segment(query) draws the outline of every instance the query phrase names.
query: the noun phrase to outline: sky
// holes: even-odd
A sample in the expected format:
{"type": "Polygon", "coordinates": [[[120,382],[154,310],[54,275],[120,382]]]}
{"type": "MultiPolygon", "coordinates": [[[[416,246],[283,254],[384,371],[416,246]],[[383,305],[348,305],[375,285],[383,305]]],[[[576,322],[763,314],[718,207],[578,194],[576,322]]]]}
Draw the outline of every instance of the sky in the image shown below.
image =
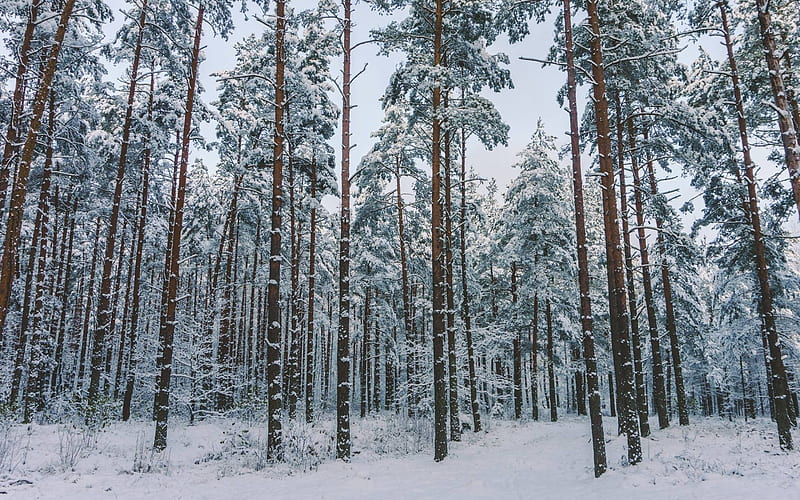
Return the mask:
{"type": "MultiPolygon", "coordinates": [[[[513,166],[518,153],[524,148],[541,118],[548,133],[557,137],[559,147],[568,144],[568,113],[556,102],[556,94],[567,78],[560,68],[553,66],[544,67],[539,63],[524,61],[519,57],[545,59],[553,40],[555,15],[550,15],[544,24],[531,24],[531,33],[523,42],[512,45],[502,39],[488,50],[492,53],[502,52],[508,55],[514,87],[497,93],[487,90],[483,96],[491,99],[510,128],[508,146],[500,145],[490,152],[474,140],[468,145],[467,162],[481,177],[497,179],[501,195],[518,172],[513,166]]],[[[377,56],[377,45],[365,44],[355,50],[352,61],[353,74],[365,69],[352,84],[352,163],[355,167],[372,145],[370,134],[380,126],[383,114],[379,100],[389,81],[389,77],[402,60],[401,55],[377,56]]],[[[248,1],[251,16],[248,20],[240,13],[238,4],[234,6],[235,29],[228,40],[220,39],[206,27],[203,40],[203,59],[199,71],[204,92],[201,97],[205,102],[214,102],[217,94],[217,82],[214,73],[230,69],[235,63],[235,43],[264,29],[264,25],[251,17],[256,6],[248,1]]],[[[369,30],[388,24],[393,18],[373,11],[363,2],[355,1],[353,18],[353,45],[369,39],[369,30]]],[[[696,191],[679,175],[672,174],[660,185],[664,191],[678,190],[681,195],[671,202],[676,208],[691,199],[695,206],[695,213],[682,215],[686,228],[698,217],[703,205],[696,191]]],[[[117,11],[125,4],[120,0],[110,0],[109,4],[115,12],[116,22],[105,29],[110,41],[122,17],[117,11]]],[[[212,170],[218,159],[215,152],[196,150],[192,152],[212,170]]],[[[723,53],[718,40],[707,39],[702,42],[705,49],[713,55],[722,57],[723,53]]],[[[778,167],[767,164],[767,151],[753,151],[756,159],[766,170],[762,178],[778,167]]],[[[690,63],[697,53],[697,46],[687,42],[685,51],[678,57],[685,63],[690,63]]],[[[289,0],[289,7],[302,11],[313,6],[316,0],[289,0]]],[[[201,129],[208,140],[214,140],[214,123],[205,123],[201,129]]],[[[582,87],[578,94],[580,113],[587,100],[589,87],[582,87]]],[[[322,202],[330,211],[338,211],[338,199],[330,197],[322,202]]],[[[789,223],[790,233],[800,235],[800,225],[793,217],[789,223]]],[[[335,77],[340,77],[341,60],[333,60],[332,67],[335,77]]],[[[338,129],[333,139],[337,157],[340,153],[338,142],[341,136],[338,129]]],[[[584,154],[584,170],[593,160],[584,154]]],[[[340,99],[337,95],[333,100],[340,104],[340,99]]]]}

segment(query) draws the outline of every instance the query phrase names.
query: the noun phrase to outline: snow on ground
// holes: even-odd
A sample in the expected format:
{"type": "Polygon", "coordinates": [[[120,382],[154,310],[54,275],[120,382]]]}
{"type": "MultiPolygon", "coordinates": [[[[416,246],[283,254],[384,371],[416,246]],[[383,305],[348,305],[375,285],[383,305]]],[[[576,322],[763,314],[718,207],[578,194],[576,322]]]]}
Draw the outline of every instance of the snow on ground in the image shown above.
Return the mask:
{"type": "Polygon", "coordinates": [[[604,419],[610,470],[600,479],[593,478],[588,420],[568,416],[559,422],[492,422],[489,432],[465,435],[464,442],[451,444],[450,457],[434,464],[427,440],[427,428],[408,431],[399,423],[383,418],[365,422],[354,419],[354,451],[360,451],[349,464],[330,460],[329,429],[302,427],[293,431],[308,457],[293,456],[293,466],[263,464],[261,432],[257,426],[223,420],[171,428],[170,447],[163,456],[150,457],[151,423],[117,423],[84,442],[79,430],[55,426],[15,427],[17,452],[11,457],[13,472],[0,474],[0,491],[16,499],[259,499],[543,499],[636,498],[663,499],[800,498],[800,452],[779,452],[773,424],[767,420],[730,422],[717,419],[696,420],[689,428],[670,427],[643,440],[644,462],[634,467],[625,465],[625,439],[615,436],[616,419],[604,419]]]}

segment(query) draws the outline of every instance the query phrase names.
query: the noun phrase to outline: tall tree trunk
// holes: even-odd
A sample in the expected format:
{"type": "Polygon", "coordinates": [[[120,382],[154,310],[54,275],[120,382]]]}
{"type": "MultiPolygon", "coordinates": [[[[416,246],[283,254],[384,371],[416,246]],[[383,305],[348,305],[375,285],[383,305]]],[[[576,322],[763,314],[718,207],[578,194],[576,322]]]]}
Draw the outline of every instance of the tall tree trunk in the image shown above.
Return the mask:
{"type": "Polygon", "coordinates": [[[306,423],[312,423],[314,416],[314,391],[315,383],[314,379],[315,347],[314,341],[316,332],[315,315],[315,304],[316,254],[317,194],[316,187],[317,181],[316,158],[314,155],[311,162],[310,183],[311,206],[310,211],[309,261],[308,283],[307,325],[306,340],[306,381],[305,401],[306,423]]]}
{"type": "MultiPolygon", "coordinates": [[[[4,212],[10,176],[19,147],[18,141],[20,137],[21,118],[24,110],[26,85],[25,84],[31,51],[31,43],[37,22],[38,9],[41,2],[37,0],[31,0],[26,28],[19,49],[19,57],[15,77],[15,84],[6,134],[2,160],[0,167],[0,219],[4,212]]],[[[3,338],[2,330],[0,326],[0,344],[3,338]]]]}
{"type": "Polygon", "coordinates": [[[84,315],[80,340],[80,347],[75,388],[80,391],[83,388],[85,380],[85,368],[90,338],[89,333],[91,316],[91,312],[94,306],[94,301],[96,269],[98,254],[100,247],[99,243],[100,225],[100,219],[96,218],[95,223],[94,240],[88,285],[85,294],[87,298],[83,313],[84,315]]]}
{"type": "MultiPolygon", "coordinates": [[[[217,266],[220,266],[223,256],[225,260],[225,267],[223,273],[224,283],[222,293],[222,304],[220,318],[217,358],[218,373],[216,385],[216,408],[220,411],[226,411],[232,408],[233,402],[233,387],[232,382],[233,360],[234,305],[232,296],[234,295],[232,276],[235,263],[234,253],[238,211],[238,199],[244,175],[235,176],[233,190],[229,207],[226,215],[226,219],[218,253],[217,266]]],[[[213,287],[216,288],[216,279],[213,287]]]]}
{"type": "Polygon", "coordinates": [[[164,300],[161,305],[162,311],[162,319],[159,330],[159,348],[160,354],[157,359],[156,368],[159,377],[154,400],[156,426],[154,436],[154,449],[161,450],[166,449],[167,441],[171,374],[172,370],[173,344],[176,315],[178,286],[179,282],[180,248],[183,222],[187,174],[195,90],[197,81],[201,35],[204,10],[204,5],[200,4],[196,21],[184,119],[181,142],[181,152],[180,165],[176,182],[174,205],[174,219],[168,244],[170,254],[169,269],[164,281],[164,300]]]}
{"type": "Polygon", "coordinates": [[[100,380],[103,370],[103,353],[105,346],[105,340],[113,328],[111,321],[112,313],[112,271],[122,192],[125,173],[132,121],[132,115],[135,102],[143,35],[147,17],[147,0],[143,0],[140,12],[137,37],[131,66],[127,105],[124,119],[120,152],[117,169],[109,224],[106,236],[106,246],[102,270],[101,286],[98,304],[97,317],[97,324],[94,333],[91,361],[91,372],[88,396],[89,406],[95,404],[100,386],[100,380]]]}
{"type": "Polygon", "coordinates": [[[513,357],[513,393],[515,418],[520,419],[522,415],[522,367],[521,344],[521,331],[518,324],[516,311],[518,299],[517,270],[517,266],[516,262],[512,261],[511,270],[511,282],[512,304],[514,311],[512,315],[513,321],[513,331],[514,338],[512,343],[513,357]]]}
{"type": "MultiPolygon", "coordinates": [[[[666,326],[670,342],[670,350],[674,376],[679,420],[679,425],[689,425],[688,411],[685,394],[679,343],[677,333],[669,269],[666,260],[665,240],[663,234],[663,218],[656,216],[657,241],[661,262],[660,266],[665,300],[666,326]]],[[[653,163],[648,153],[647,164],[651,193],[654,198],[658,196],[658,192],[653,163]]]]}
{"type": "Polygon", "coordinates": [[[403,320],[406,350],[406,366],[407,388],[406,399],[409,417],[413,415],[413,405],[412,386],[414,378],[414,362],[413,349],[414,343],[410,301],[411,303],[408,273],[407,250],[405,238],[404,204],[401,187],[401,159],[398,154],[395,159],[395,175],[396,207],[398,215],[398,234],[400,257],[402,290],[403,308],[403,320]]]}
{"type": "MultiPolygon", "coordinates": [[[[442,207],[441,137],[442,129],[441,117],[442,93],[441,83],[436,81],[432,90],[432,155],[431,159],[432,177],[432,210],[431,225],[432,247],[432,279],[433,289],[432,293],[433,323],[434,403],[434,461],[442,461],[447,455],[447,392],[445,342],[446,331],[445,310],[444,234],[442,207]]],[[[440,68],[442,59],[444,0],[435,0],[435,10],[433,52],[433,67],[440,68]]]]}
{"type": "MultiPolygon", "coordinates": [[[[140,299],[141,273],[144,249],[144,240],[147,215],[149,188],[149,178],[151,158],[151,136],[147,134],[142,171],[142,180],[141,195],[136,226],[135,257],[133,272],[133,285],[130,324],[129,325],[129,342],[125,392],[123,396],[122,420],[127,421],[130,417],[132,397],[136,378],[136,368],[137,360],[136,353],[140,299]]],[[[154,69],[151,65],[147,118],[149,124],[152,120],[152,112],[154,97],[155,75],[154,69]]]]}
{"type": "Polygon", "coordinates": [[[532,347],[531,354],[531,395],[532,417],[534,421],[539,421],[539,415],[538,380],[538,335],[539,313],[539,307],[538,292],[534,294],[533,313],[533,320],[531,340],[532,347]]]}
{"type": "MultiPolygon", "coordinates": [[[[751,156],[737,67],[733,52],[726,12],[724,6],[720,6],[731,73],[737,113],[737,119],[742,147],[749,202],[750,219],[753,232],[756,274],[759,284],[759,312],[761,316],[763,333],[768,347],[768,360],[772,378],[774,411],[781,448],[789,450],[793,448],[788,406],[789,390],[775,319],[764,238],[761,226],[755,175],[751,156]]],[[[757,0],[759,7],[759,18],[764,36],[765,48],[770,51],[767,41],[773,37],[768,31],[769,25],[768,13],[761,0],[757,0]],[[762,16],[767,16],[765,21],[762,16]]],[[[771,45],[774,52],[774,38],[771,45]]],[[[772,80],[777,75],[771,75],[772,80]]]]}
{"type": "Polygon", "coordinates": [[[283,194],[282,190],[284,159],[284,116],[285,94],[284,82],[285,62],[285,35],[286,19],[285,15],[286,0],[276,0],[276,11],[275,53],[276,61],[275,84],[275,120],[273,163],[271,220],[268,295],[267,342],[268,422],[268,436],[267,453],[270,458],[277,460],[282,458],[282,434],[281,419],[282,407],[281,374],[281,346],[282,328],[280,304],[281,237],[283,194]]]}
{"type": "Polygon", "coordinates": [[[774,108],[777,112],[778,123],[785,155],[785,160],[790,179],[793,196],[800,217],[800,148],[798,144],[797,132],[793,124],[785,87],[780,66],[780,58],[776,44],[775,35],[771,21],[770,4],[767,0],[755,0],[764,53],[769,73],[770,84],[774,100],[774,108]]]}
{"type": "Polygon", "coordinates": [[[657,323],[650,270],[649,255],[645,229],[644,212],[642,196],[642,186],[636,152],[636,134],[633,120],[629,118],[628,123],[629,144],[630,144],[635,209],[636,215],[637,235],[642,273],[642,280],[650,341],[653,372],[653,396],[660,430],[669,426],[665,389],[666,381],[664,375],[659,333],[657,323]]]}
{"type": "Polygon", "coordinates": [[[50,88],[56,72],[58,58],[66,32],[68,23],[73,11],[75,0],[65,0],[53,40],[34,99],[28,132],[23,146],[17,171],[17,176],[12,190],[2,256],[0,260],[0,342],[2,340],[15,273],[18,248],[23,218],[23,211],[27,190],[27,186],[40,128],[50,92],[50,88]]]}
{"type": "Polygon", "coordinates": [[[350,98],[352,49],[351,44],[352,13],[351,0],[343,0],[343,17],[342,21],[343,35],[342,103],[341,150],[341,202],[340,225],[339,270],[339,318],[337,336],[337,418],[336,457],[349,462],[351,453],[350,421],[351,373],[350,346],[350,314],[351,306],[350,283],[350,159],[350,119],[351,107],[350,98]]]}
{"type": "Polygon", "coordinates": [[[367,288],[365,292],[363,311],[363,330],[361,348],[360,373],[360,414],[361,418],[365,417],[369,411],[369,404],[370,400],[369,395],[369,347],[370,343],[369,326],[371,314],[371,289],[367,288]]]}
{"type": "Polygon", "coordinates": [[[637,410],[641,435],[645,437],[650,436],[649,415],[643,367],[637,302],[631,240],[629,223],[628,200],[626,190],[626,179],[624,159],[624,135],[622,113],[622,108],[619,95],[616,97],[616,134],[618,151],[617,155],[619,170],[620,198],[620,210],[621,214],[627,289],[628,293],[628,304],[631,333],[631,339],[633,346],[634,372],[636,391],[637,410]]]}
{"type": "MultiPolygon", "coordinates": [[[[590,293],[590,283],[584,202],[583,195],[583,175],[581,167],[579,125],[577,106],[575,69],[570,0],[564,0],[564,13],[567,73],[568,81],[567,88],[570,124],[570,134],[573,194],[575,212],[577,255],[579,278],[580,310],[583,352],[586,369],[587,389],[589,396],[589,411],[591,426],[595,477],[599,477],[607,470],[604,433],[602,421],[599,379],[595,351],[590,293]]],[[[534,331],[538,330],[538,297],[535,298],[534,331]]],[[[534,354],[536,351],[536,337],[534,333],[534,354]]],[[[538,417],[538,407],[533,416],[538,417]]],[[[535,370],[536,356],[533,360],[535,370]]]]}
{"type": "Polygon", "coordinates": [[[621,379],[617,381],[621,397],[619,414],[622,421],[622,427],[627,435],[628,447],[628,459],[631,464],[640,463],[642,456],[635,397],[634,380],[628,326],[624,277],[624,263],[620,252],[621,242],[617,220],[616,191],[615,187],[608,115],[608,105],[604,71],[598,0],[589,0],[587,7],[588,16],[592,34],[591,47],[593,89],[598,151],[602,176],[603,194],[604,224],[608,273],[609,309],[615,365],[620,367],[621,379]]]}
{"type": "MultiPolygon", "coordinates": [[[[58,285],[56,295],[59,299],[59,317],[55,327],[56,347],[50,385],[55,393],[59,393],[63,384],[62,377],[63,369],[62,364],[63,354],[66,342],[66,335],[68,331],[66,319],[68,308],[68,299],[71,287],[71,272],[75,227],[77,216],[77,197],[70,204],[68,199],[64,225],[66,231],[68,225],[68,237],[62,238],[62,249],[59,265],[59,275],[57,279],[58,285]],[[66,247],[63,246],[63,241],[66,241],[66,247]]],[[[80,298],[75,302],[80,303],[80,298]]]]}
{"type": "Polygon", "coordinates": [[[28,366],[28,379],[25,393],[24,422],[30,422],[32,413],[38,403],[43,402],[44,381],[41,377],[48,359],[46,355],[48,340],[41,329],[41,322],[44,306],[45,277],[47,262],[47,245],[49,234],[50,187],[52,178],[53,158],[54,153],[53,144],[55,128],[55,110],[54,97],[51,93],[49,101],[47,144],[37,211],[37,217],[40,229],[37,241],[32,244],[31,256],[37,255],[36,261],[30,260],[31,265],[28,272],[35,277],[31,287],[35,290],[30,333],[21,333],[22,338],[31,338],[30,347],[30,358],[28,366]]]}
{"type": "Polygon", "coordinates": [[[549,390],[549,401],[551,422],[556,422],[558,418],[557,411],[556,377],[555,378],[554,363],[553,334],[552,329],[552,313],[549,295],[546,299],[546,306],[547,342],[547,359],[549,390]]]}
{"type": "MultiPolygon", "coordinates": [[[[457,365],[456,356],[456,335],[453,270],[453,256],[452,203],[452,160],[450,152],[452,135],[449,130],[445,134],[445,165],[444,192],[445,190],[443,213],[445,228],[444,238],[446,287],[448,368],[449,376],[449,385],[448,389],[450,424],[450,439],[454,441],[461,441],[460,411],[459,406],[457,365]]],[[[443,106],[445,110],[449,105],[449,98],[445,94],[443,106]]]]}
{"type": "MultiPolygon", "coordinates": [[[[466,192],[466,133],[464,128],[461,128],[461,180],[460,193],[461,197],[460,214],[460,244],[462,295],[462,318],[464,326],[467,347],[469,387],[470,391],[470,404],[473,420],[473,432],[479,432],[481,428],[480,408],[477,393],[477,384],[475,364],[475,357],[472,334],[471,317],[468,283],[467,262],[466,229],[467,225],[466,192]]],[[[465,96],[462,89],[462,101],[465,96]]]]}
{"type": "MultiPolygon", "coordinates": [[[[295,420],[296,415],[300,386],[300,336],[299,323],[300,297],[299,274],[300,234],[299,223],[296,216],[295,185],[296,180],[294,164],[291,152],[287,151],[288,165],[289,201],[290,253],[291,262],[290,267],[289,326],[288,336],[289,340],[289,348],[288,365],[285,370],[288,381],[288,396],[287,406],[289,419],[295,420]]],[[[286,121],[289,122],[287,105],[286,114],[286,121]]],[[[287,140],[287,147],[290,147],[291,142],[287,140]]]]}

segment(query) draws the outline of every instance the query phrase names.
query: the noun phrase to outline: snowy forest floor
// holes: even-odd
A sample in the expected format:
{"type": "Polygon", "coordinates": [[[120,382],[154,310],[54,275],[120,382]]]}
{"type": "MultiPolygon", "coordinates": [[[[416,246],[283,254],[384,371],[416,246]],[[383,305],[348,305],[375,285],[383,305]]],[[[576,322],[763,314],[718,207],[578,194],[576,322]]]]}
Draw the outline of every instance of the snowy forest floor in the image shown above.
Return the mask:
{"type": "Polygon", "coordinates": [[[492,421],[487,432],[465,434],[463,442],[451,444],[449,458],[435,465],[429,448],[428,425],[382,416],[354,420],[353,462],[347,464],[332,460],[331,422],[286,429],[289,464],[271,465],[264,462],[262,424],[219,419],[170,429],[170,446],[163,455],[153,456],[149,450],[152,433],[152,423],[114,423],[97,434],[66,426],[11,426],[0,443],[3,472],[0,476],[0,492],[16,499],[253,499],[427,499],[638,498],[661,499],[800,498],[800,452],[779,452],[773,423],[763,419],[750,422],[695,418],[691,427],[657,430],[643,441],[644,463],[634,467],[625,465],[625,438],[615,436],[616,419],[605,418],[609,471],[600,479],[593,478],[588,419],[567,416],[557,423],[492,421]]]}

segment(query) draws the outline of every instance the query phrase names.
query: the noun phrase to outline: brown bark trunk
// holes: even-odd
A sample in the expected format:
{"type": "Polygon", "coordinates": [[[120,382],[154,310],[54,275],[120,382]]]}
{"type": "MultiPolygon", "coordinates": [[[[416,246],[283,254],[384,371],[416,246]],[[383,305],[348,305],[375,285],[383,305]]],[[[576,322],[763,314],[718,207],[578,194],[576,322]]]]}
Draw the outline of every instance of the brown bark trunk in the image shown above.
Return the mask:
{"type": "Polygon", "coordinates": [[[513,393],[515,416],[516,419],[520,419],[522,415],[522,368],[521,363],[521,333],[516,320],[516,311],[518,299],[517,272],[517,267],[516,262],[512,262],[511,271],[511,287],[514,324],[513,323],[514,337],[512,344],[513,356],[513,393]]]}
{"type": "Polygon", "coordinates": [[[306,422],[311,423],[314,418],[314,392],[315,382],[314,378],[315,348],[315,340],[316,328],[314,311],[315,306],[316,254],[317,194],[316,188],[317,180],[316,157],[313,157],[311,162],[310,183],[311,206],[310,215],[309,256],[308,287],[307,321],[306,344],[306,387],[305,400],[306,422]]]}
{"type": "MultiPolygon", "coordinates": [[[[432,246],[432,275],[433,291],[432,295],[433,323],[434,405],[434,417],[435,441],[434,461],[442,461],[447,455],[447,373],[445,349],[446,325],[445,311],[444,234],[442,207],[441,135],[442,127],[440,115],[442,100],[442,87],[437,81],[432,90],[432,156],[431,160],[432,176],[432,213],[431,224],[432,246]]],[[[441,66],[443,35],[443,0],[436,0],[435,7],[433,54],[433,65],[436,69],[441,66]]]]}
{"type": "Polygon", "coordinates": [[[97,314],[97,325],[94,332],[90,382],[88,394],[88,400],[90,405],[94,404],[98,395],[100,380],[103,370],[103,351],[105,347],[105,340],[111,332],[113,325],[111,321],[112,313],[112,270],[119,217],[123,185],[125,175],[132,122],[132,115],[135,102],[143,35],[147,17],[147,0],[143,0],[139,16],[137,37],[130,72],[127,104],[124,119],[120,152],[117,168],[108,232],[106,236],[106,248],[103,262],[101,284],[97,314]]]}
{"type": "MultiPolygon", "coordinates": [[[[759,284],[759,311],[762,321],[762,328],[768,353],[767,357],[772,378],[774,413],[777,424],[781,449],[793,449],[788,404],[789,393],[786,373],[776,326],[764,239],[761,226],[755,175],[751,155],[736,62],[734,56],[728,27],[726,11],[721,5],[721,13],[725,35],[737,111],[737,119],[742,147],[745,167],[745,176],[748,192],[750,218],[753,231],[756,274],[759,284]]],[[[769,32],[769,18],[762,0],[757,0],[761,25],[766,49],[771,50],[767,42],[771,38],[774,51],[774,40],[769,32]]],[[[771,80],[777,75],[771,75],[771,80]]]]}
{"type": "MultiPolygon", "coordinates": [[[[676,396],[679,420],[679,425],[689,425],[688,410],[686,400],[679,345],[677,334],[674,307],[669,270],[666,260],[665,245],[663,234],[663,221],[660,217],[656,217],[657,235],[657,240],[660,257],[662,262],[660,266],[665,300],[666,326],[670,342],[670,350],[675,380],[676,396]]],[[[658,195],[657,185],[654,170],[653,162],[648,154],[647,162],[650,184],[651,194],[654,198],[658,195]]]]}
{"type": "Polygon", "coordinates": [[[350,97],[351,75],[351,17],[352,11],[351,0],[343,0],[342,38],[343,60],[342,79],[341,184],[340,238],[339,255],[339,318],[337,334],[337,420],[336,457],[349,462],[351,453],[350,422],[351,391],[350,328],[351,299],[350,292],[350,158],[350,120],[351,106],[350,97]]]}
{"type": "MultiPolygon", "coordinates": [[[[15,78],[15,84],[6,134],[2,160],[0,167],[0,219],[4,212],[10,176],[19,147],[18,141],[20,136],[21,117],[24,111],[26,85],[25,80],[28,68],[31,49],[31,43],[37,22],[39,0],[32,0],[28,19],[19,50],[19,60],[17,66],[15,78]]],[[[2,343],[2,328],[0,328],[0,343],[2,343]]]]}
{"type": "Polygon", "coordinates": [[[281,367],[281,346],[282,328],[280,302],[281,240],[283,195],[284,139],[284,116],[285,94],[284,82],[285,60],[285,48],[284,44],[286,20],[285,15],[286,0],[276,0],[276,28],[275,53],[276,57],[274,135],[271,220],[269,276],[268,289],[267,345],[268,420],[268,436],[267,453],[270,458],[278,461],[281,457],[282,440],[281,417],[282,406],[281,367]]]}
{"type": "Polygon", "coordinates": [[[644,378],[637,304],[634,271],[629,223],[628,200],[626,190],[626,179],[624,159],[624,135],[622,113],[622,108],[619,95],[616,95],[616,134],[618,150],[617,154],[619,170],[620,196],[620,210],[621,214],[627,289],[628,293],[628,304],[633,352],[637,408],[640,430],[642,437],[650,436],[649,415],[645,381],[644,378]]]}
{"type": "Polygon", "coordinates": [[[34,99],[28,132],[22,149],[15,182],[12,190],[2,256],[0,260],[0,342],[2,339],[15,273],[20,234],[22,226],[24,202],[26,197],[28,180],[41,124],[57,65],[59,55],[74,6],[76,0],[65,0],[54,37],[34,99]]]}
{"type": "Polygon", "coordinates": [[[642,459],[640,438],[636,408],[633,371],[626,311],[626,295],[624,279],[624,263],[620,252],[621,242],[617,220],[616,191],[615,187],[608,115],[608,105],[604,71],[598,0],[591,0],[586,4],[592,34],[591,49],[593,85],[593,93],[597,134],[597,142],[603,190],[604,225],[608,274],[609,309],[615,365],[620,367],[621,378],[617,382],[621,398],[619,402],[622,427],[627,435],[628,447],[628,459],[631,464],[638,464],[642,459]]]}
{"type": "MultiPolygon", "coordinates": [[[[123,396],[122,421],[127,421],[130,417],[132,397],[136,378],[136,369],[137,361],[136,354],[140,298],[141,274],[148,203],[149,187],[149,178],[151,158],[151,139],[148,134],[147,141],[144,152],[144,158],[142,168],[142,181],[141,195],[136,226],[135,257],[133,272],[133,285],[131,311],[129,330],[129,343],[125,392],[123,396]]],[[[152,120],[152,111],[154,98],[155,72],[151,65],[150,84],[148,99],[148,111],[147,118],[149,124],[152,120]]]]}
{"type": "MultiPolygon", "coordinates": [[[[452,203],[451,184],[452,180],[451,143],[452,136],[449,130],[445,134],[445,155],[444,202],[443,214],[445,226],[444,245],[445,252],[444,256],[445,260],[447,321],[447,339],[449,383],[448,391],[449,401],[450,429],[450,439],[454,441],[461,441],[460,414],[458,392],[458,381],[456,355],[456,336],[454,290],[453,269],[453,258],[452,203]]],[[[446,94],[443,103],[445,110],[449,105],[449,100],[446,94]]]]}
{"type": "Polygon", "coordinates": [[[659,423],[659,429],[663,429],[669,426],[669,417],[666,404],[665,387],[666,381],[664,377],[662,355],[660,345],[660,338],[657,323],[652,286],[652,280],[650,272],[649,254],[644,225],[644,213],[642,197],[642,186],[636,152],[636,135],[633,120],[629,118],[628,123],[629,139],[631,154],[634,199],[636,214],[637,234],[642,274],[642,279],[650,340],[653,371],[653,396],[659,423]]]}
{"type": "MultiPolygon", "coordinates": [[[[462,318],[464,326],[467,347],[468,365],[468,378],[470,393],[470,404],[473,421],[473,431],[478,433],[481,429],[480,407],[478,399],[474,348],[473,344],[469,295],[467,267],[466,231],[467,221],[466,198],[466,133],[464,128],[461,128],[461,187],[460,192],[461,196],[460,217],[460,243],[462,298],[462,318]]],[[[462,90],[462,100],[465,95],[462,90]]]]}
{"type": "Polygon", "coordinates": [[[764,50],[764,54],[769,72],[770,84],[774,100],[774,108],[778,114],[777,118],[784,150],[786,166],[789,174],[793,196],[800,217],[800,147],[798,147],[798,137],[792,120],[785,87],[780,68],[780,63],[769,10],[770,5],[767,0],[756,0],[758,19],[764,50]]]}
{"type": "Polygon", "coordinates": [[[158,376],[158,383],[154,400],[156,426],[153,449],[160,450],[166,449],[169,413],[170,385],[172,369],[173,344],[176,316],[178,286],[179,282],[180,248],[183,222],[187,172],[189,159],[190,137],[192,126],[192,115],[197,78],[204,6],[200,3],[195,29],[181,143],[181,154],[180,165],[176,182],[174,204],[174,219],[168,244],[170,255],[168,272],[164,281],[164,300],[161,305],[162,311],[162,318],[159,330],[159,355],[156,365],[158,376]]]}

